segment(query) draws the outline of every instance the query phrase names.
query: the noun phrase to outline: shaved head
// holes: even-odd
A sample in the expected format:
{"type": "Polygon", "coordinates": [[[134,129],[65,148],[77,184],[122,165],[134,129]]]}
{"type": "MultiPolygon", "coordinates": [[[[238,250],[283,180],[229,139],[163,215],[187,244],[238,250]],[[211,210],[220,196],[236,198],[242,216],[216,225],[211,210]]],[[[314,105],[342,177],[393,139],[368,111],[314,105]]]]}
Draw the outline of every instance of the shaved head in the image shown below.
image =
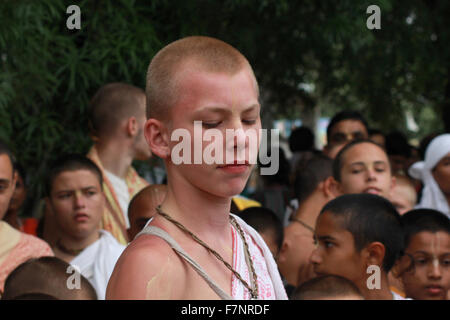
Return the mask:
{"type": "MultiPolygon", "coordinates": [[[[213,73],[225,73],[233,76],[244,68],[248,68],[254,77],[253,71],[247,59],[236,49],[230,45],[220,40],[208,37],[200,36],[193,36],[181,39],[171,43],[159,51],[152,60],[149,66],[147,74],[146,92],[147,104],[147,118],[167,119],[169,114],[170,107],[176,103],[178,96],[178,85],[179,73],[183,71],[187,72],[196,70],[200,70],[213,73]]],[[[257,82],[255,77],[255,85],[257,91],[258,89],[257,82]]]]}
{"type": "Polygon", "coordinates": [[[143,89],[124,83],[111,83],[103,86],[97,91],[91,101],[89,109],[89,118],[91,135],[98,138],[108,136],[115,133],[122,121],[126,120],[133,116],[137,118],[142,117],[145,113],[145,93],[143,89]]]}
{"type": "Polygon", "coordinates": [[[151,185],[146,187],[137,193],[132,199],[129,204],[128,213],[130,224],[130,229],[128,230],[129,236],[131,240],[141,231],[150,218],[156,214],[156,207],[162,203],[166,195],[167,191],[167,185],[158,184],[156,185],[151,185]]]}
{"type": "Polygon", "coordinates": [[[85,277],[80,274],[80,288],[69,289],[67,284],[70,276],[73,276],[74,272],[70,273],[70,265],[61,259],[54,257],[42,257],[35,259],[31,259],[25,262],[20,265],[10,273],[5,282],[3,300],[24,299],[25,296],[29,296],[30,300],[34,296],[43,298],[44,296],[48,296],[48,299],[75,300],[97,300],[96,291],[85,277]]]}

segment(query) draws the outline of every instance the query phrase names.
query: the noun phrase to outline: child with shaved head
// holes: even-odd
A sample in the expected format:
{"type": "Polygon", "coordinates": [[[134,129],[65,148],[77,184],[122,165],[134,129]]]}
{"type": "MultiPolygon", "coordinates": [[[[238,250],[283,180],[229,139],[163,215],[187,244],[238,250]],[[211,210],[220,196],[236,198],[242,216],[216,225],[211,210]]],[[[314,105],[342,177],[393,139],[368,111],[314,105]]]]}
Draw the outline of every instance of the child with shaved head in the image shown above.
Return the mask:
{"type": "Polygon", "coordinates": [[[297,287],[291,297],[291,300],[364,300],[364,298],[357,287],[350,281],[344,277],[333,275],[328,275],[324,276],[318,277],[309,280],[297,287]]]}
{"type": "Polygon", "coordinates": [[[315,238],[317,245],[310,258],[316,275],[335,275],[342,276],[350,280],[359,288],[365,299],[382,300],[404,299],[390,290],[388,278],[388,274],[396,261],[403,253],[404,245],[403,232],[400,220],[400,216],[393,205],[387,200],[380,196],[369,194],[347,194],[336,198],[325,205],[316,221],[315,238]]]}
{"type": "Polygon", "coordinates": [[[128,234],[131,242],[139,232],[144,228],[147,223],[156,213],[156,207],[162,203],[166,195],[167,189],[167,185],[151,185],[146,187],[136,194],[130,202],[128,210],[128,216],[130,223],[130,227],[128,230],[128,234]]]}
{"type": "Polygon", "coordinates": [[[147,122],[145,126],[145,136],[152,153],[163,159],[167,173],[167,195],[149,224],[129,245],[117,263],[107,288],[107,299],[287,299],[277,267],[271,252],[259,234],[238,217],[230,214],[231,199],[244,189],[256,159],[251,159],[250,154],[257,155],[257,143],[247,143],[249,138],[245,132],[253,133],[259,144],[261,126],[258,84],[248,60],[237,50],[225,42],[209,37],[194,36],[181,39],[171,43],[159,51],[150,63],[147,75],[147,122]],[[211,162],[206,159],[193,161],[197,143],[203,155],[213,146],[218,158],[211,162]],[[179,153],[181,132],[184,145],[182,162],[179,153]],[[235,132],[232,138],[225,138],[229,129],[235,132]],[[202,129],[199,135],[194,130],[199,123],[202,129]]]}
{"type": "Polygon", "coordinates": [[[35,259],[31,259],[18,266],[8,277],[5,282],[5,288],[2,300],[36,299],[43,300],[49,300],[53,299],[64,300],[96,300],[97,296],[95,290],[86,278],[80,274],[75,274],[76,271],[67,262],[55,257],[42,257],[35,259]]]}

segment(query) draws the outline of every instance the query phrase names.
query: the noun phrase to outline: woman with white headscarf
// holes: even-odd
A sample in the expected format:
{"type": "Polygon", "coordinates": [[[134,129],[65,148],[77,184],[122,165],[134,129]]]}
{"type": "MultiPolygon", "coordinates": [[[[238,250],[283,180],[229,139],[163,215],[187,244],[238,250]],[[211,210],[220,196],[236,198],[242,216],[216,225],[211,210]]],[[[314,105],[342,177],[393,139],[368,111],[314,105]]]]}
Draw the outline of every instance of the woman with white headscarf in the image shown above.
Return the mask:
{"type": "Polygon", "coordinates": [[[416,163],[410,167],[409,174],[413,177],[422,181],[424,186],[420,203],[415,208],[431,208],[442,212],[450,217],[450,134],[443,134],[434,138],[427,147],[425,154],[425,160],[416,163]]]}

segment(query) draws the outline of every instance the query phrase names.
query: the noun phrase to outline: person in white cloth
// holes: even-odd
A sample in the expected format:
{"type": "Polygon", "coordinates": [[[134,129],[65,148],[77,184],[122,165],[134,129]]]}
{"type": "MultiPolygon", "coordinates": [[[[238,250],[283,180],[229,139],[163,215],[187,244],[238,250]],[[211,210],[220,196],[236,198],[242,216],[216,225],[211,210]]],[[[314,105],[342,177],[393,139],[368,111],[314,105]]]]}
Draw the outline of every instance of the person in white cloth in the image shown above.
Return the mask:
{"type": "Polygon", "coordinates": [[[58,234],[56,243],[53,248],[55,256],[69,263],[88,279],[95,289],[99,300],[104,299],[108,281],[117,260],[125,247],[116,240],[108,231],[99,229],[100,222],[106,201],[102,189],[102,176],[98,167],[89,159],[82,155],[72,154],[62,156],[53,163],[46,179],[46,204],[50,206],[53,212],[58,234]]]}
{"type": "Polygon", "coordinates": [[[244,132],[248,130],[256,132],[259,144],[261,126],[258,84],[248,60],[237,50],[223,41],[208,37],[194,36],[175,41],[160,50],[153,58],[148,68],[146,89],[147,101],[147,120],[144,133],[152,153],[164,159],[168,180],[167,194],[154,217],[128,246],[117,263],[108,285],[106,299],[263,299],[287,299],[277,266],[269,249],[259,234],[242,220],[230,213],[231,198],[235,195],[241,193],[245,186],[256,158],[250,139],[244,132]],[[216,161],[206,163],[204,155],[216,153],[216,161]],[[226,129],[233,129],[236,134],[226,137],[226,129]],[[236,160],[238,155],[245,155],[245,160],[240,163],[236,160]],[[233,161],[224,162],[225,154],[233,161]],[[200,150],[200,161],[195,160],[200,150]]]}
{"type": "Polygon", "coordinates": [[[409,174],[414,178],[422,181],[423,185],[424,185],[420,202],[416,206],[416,208],[428,208],[437,210],[445,214],[450,218],[450,134],[443,134],[434,138],[427,147],[424,161],[420,161],[413,164],[409,170],[409,174]]]}

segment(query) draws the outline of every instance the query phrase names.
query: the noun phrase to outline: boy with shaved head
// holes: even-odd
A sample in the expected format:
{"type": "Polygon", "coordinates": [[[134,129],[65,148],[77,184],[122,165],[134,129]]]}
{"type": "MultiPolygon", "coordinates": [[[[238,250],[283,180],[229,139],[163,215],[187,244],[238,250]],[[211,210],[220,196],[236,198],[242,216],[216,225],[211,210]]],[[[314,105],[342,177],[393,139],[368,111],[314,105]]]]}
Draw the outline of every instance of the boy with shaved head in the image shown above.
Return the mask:
{"type": "Polygon", "coordinates": [[[20,264],[29,259],[44,256],[53,256],[53,252],[47,243],[38,238],[21,232],[15,229],[2,219],[6,213],[15,187],[16,181],[13,164],[13,157],[11,152],[8,147],[4,143],[0,141],[0,292],[3,290],[4,282],[9,273],[13,270],[20,264]]]}
{"type": "Polygon", "coordinates": [[[108,285],[107,298],[114,299],[287,299],[276,264],[270,251],[259,234],[242,220],[229,213],[232,196],[242,192],[255,162],[250,156],[253,150],[244,131],[255,131],[259,142],[260,117],[259,90],[252,68],[246,58],[233,47],[219,40],[206,37],[188,37],[166,45],[151,61],[147,76],[147,113],[149,118],[145,127],[145,135],[152,152],[164,160],[167,171],[167,194],[156,215],[143,231],[126,249],[118,262],[108,285]],[[192,165],[193,147],[201,138],[203,152],[213,145],[220,155],[219,161],[211,163],[203,160],[192,165]],[[180,163],[176,152],[179,140],[172,137],[181,131],[186,135],[188,149],[183,151],[188,160],[180,163]],[[195,121],[200,121],[203,136],[194,136],[195,121]],[[231,139],[224,139],[227,129],[238,131],[231,139]],[[209,143],[205,136],[214,133],[215,140],[209,143]],[[237,155],[245,155],[243,163],[236,160],[237,155]],[[231,162],[224,162],[224,155],[233,157],[231,162]]]}
{"type": "Polygon", "coordinates": [[[78,274],[79,278],[77,279],[76,271],[66,262],[56,257],[42,257],[35,259],[31,259],[18,266],[6,279],[4,295],[2,296],[2,300],[10,300],[25,299],[28,297],[40,295],[40,299],[77,300],[97,300],[96,291],[89,282],[83,275],[78,274]]]}
{"type": "Polygon", "coordinates": [[[334,275],[345,277],[356,285],[365,299],[382,300],[403,300],[401,296],[391,290],[389,285],[388,274],[395,263],[403,254],[404,246],[403,231],[400,216],[393,205],[386,199],[377,195],[360,193],[343,195],[332,200],[323,207],[317,220],[315,234],[316,247],[310,258],[313,265],[314,272],[317,276],[334,275]]]}
{"type": "Polygon", "coordinates": [[[129,240],[127,230],[130,226],[127,212],[129,202],[133,196],[148,184],[144,179],[140,177],[131,165],[133,160],[148,160],[152,154],[145,141],[143,132],[146,119],[145,110],[145,93],[142,89],[123,83],[110,83],[100,88],[91,100],[89,111],[89,122],[94,145],[88,153],[88,157],[95,162],[102,172],[104,180],[103,186],[107,201],[105,212],[102,218],[102,228],[109,231],[118,241],[125,245],[129,240]]]}
{"type": "Polygon", "coordinates": [[[128,215],[130,223],[130,227],[128,230],[128,234],[131,242],[139,232],[144,228],[147,223],[156,213],[156,207],[162,203],[166,194],[167,190],[167,186],[158,184],[159,185],[151,185],[146,187],[136,194],[130,202],[128,211],[128,215]]]}

